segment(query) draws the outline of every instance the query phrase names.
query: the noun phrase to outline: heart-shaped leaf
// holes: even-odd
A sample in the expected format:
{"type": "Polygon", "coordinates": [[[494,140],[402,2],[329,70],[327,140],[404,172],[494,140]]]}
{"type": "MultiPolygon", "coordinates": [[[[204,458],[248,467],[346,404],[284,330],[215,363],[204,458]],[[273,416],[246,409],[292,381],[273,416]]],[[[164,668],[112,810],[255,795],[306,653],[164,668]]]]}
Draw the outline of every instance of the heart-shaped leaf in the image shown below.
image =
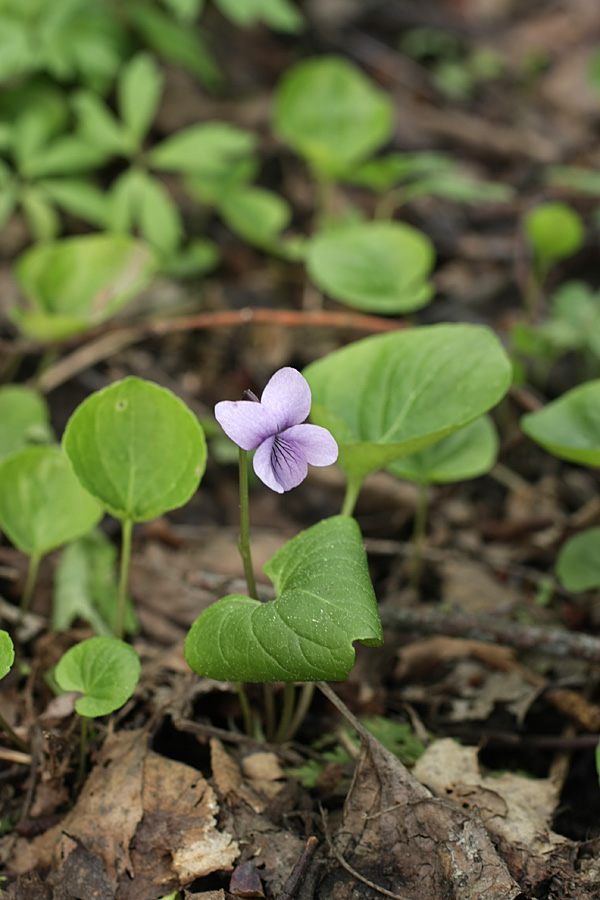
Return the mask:
{"type": "Polygon", "coordinates": [[[347,228],[339,228],[318,234],[308,244],[307,266],[309,275],[318,287],[335,299],[360,309],[387,314],[412,311],[428,304],[434,290],[426,281],[434,263],[433,245],[425,235],[408,225],[394,222],[368,222],[347,228]]]}
{"type": "Polygon", "coordinates": [[[490,417],[483,416],[461,429],[449,435],[438,442],[416,453],[396,461],[388,467],[389,471],[400,478],[423,484],[448,483],[474,478],[488,472],[495,463],[498,449],[498,439],[495,427],[490,417]]]}
{"type": "Polygon", "coordinates": [[[75,476],[60,447],[53,446],[25,447],[13,454],[0,463],[0,526],[10,540],[17,548],[31,556],[38,557],[86,533],[102,518],[103,512],[97,501],[84,490],[75,476]]]}
{"type": "Polygon", "coordinates": [[[107,715],[119,708],[130,698],[138,682],[140,674],[140,662],[137,653],[131,646],[116,638],[100,636],[87,639],[69,649],[61,658],[55,669],[55,678],[62,691],[79,691],[83,696],[75,701],[75,709],[80,715],[91,718],[107,715]]]}
{"type": "Polygon", "coordinates": [[[198,673],[215,679],[251,682],[341,680],[346,678],[354,662],[353,641],[358,640],[370,646],[378,646],[384,641],[358,524],[350,517],[338,516],[323,521],[301,533],[283,546],[263,568],[273,583],[278,598],[273,602],[261,603],[244,595],[230,595],[215,603],[196,620],[186,638],[185,655],[190,667],[198,673]]]}
{"type": "Polygon", "coordinates": [[[555,455],[566,460],[584,465],[596,467],[600,466],[600,418],[598,412],[600,408],[600,379],[585,383],[569,391],[540,410],[524,415],[520,421],[521,427],[528,436],[555,455]]]}
{"type": "Polygon", "coordinates": [[[10,670],[14,661],[14,646],[10,635],[5,630],[0,630],[0,679],[4,678],[10,670]]]}
{"type": "Polygon", "coordinates": [[[91,395],[76,410],[68,422],[63,439],[63,446],[82,485],[116,517],[139,522],[149,520],[186,503],[196,490],[206,465],[206,447],[203,431],[196,418],[184,403],[168,390],[142,379],[129,377],[91,395]]]}
{"type": "Polygon", "coordinates": [[[499,341],[490,329],[481,326],[458,324],[428,326],[366,338],[309,365],[304,371],[313,395],[312,419],[332,432],[340,448],[340,464],[350,478],[359,483],[368,473],[384,467],[395,460],[416,452],[465,426],[495,405],[505,393],[511,382],[511,364],[499,341]]]}
{"type": "Polygon", "coordinates": [[[52,431],[49,422],[49,412],[45,399],[36,391],[23,385],[6,385],[0,389],[0,420],[2,424],[0,430],[0,459],[31,443],[47,443],[53,439],[52,431]]]}
{"type": "Polygon", "coordinates": [[[41,340],[59,339],[81,332],[100,322],[105,321],[148,285],[155,269],[155,261],[150,250],[142,243],[125,234],[98,234],[64,239],[37,245],[21,255],[16,266],[16,274],[20,289],[26,298],[27,308],[12,308],[11,315],[21,329],[31,337],[41,340]]]}
{"type": "Polygon", "coordinates": [[[562,585],[569,591],[578,592],[594,589],[600,586],[600,527],[588,529],[572,537],[561,548],[558,558],[556,568],[558,578],[562,585]]]}
{"type": "Polygon", "coordinates": [[[344,58],[335,56],[324,56],[302,61],[287,71],[277,88],[274,112],[274,128],[279,137],[300,153],[323,177],[335,177],[365,159],[391,137],[394,121],[393,104],[391,98],[364,75],[362,71],[344,58]]]}

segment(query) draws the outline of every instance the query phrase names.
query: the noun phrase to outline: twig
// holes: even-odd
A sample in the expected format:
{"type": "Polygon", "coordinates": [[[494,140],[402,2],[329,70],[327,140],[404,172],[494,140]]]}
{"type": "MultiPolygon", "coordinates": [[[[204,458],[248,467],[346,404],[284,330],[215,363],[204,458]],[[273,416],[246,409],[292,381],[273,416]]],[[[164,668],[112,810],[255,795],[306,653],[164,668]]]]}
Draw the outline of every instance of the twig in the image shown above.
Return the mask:
{"type": "Polygon", "coordinates": [[[380,611],[383,626],[401,631],[410,630],[430,634],[440,634],[506,645],[521,651],[536,650],[551,656],[562,658],[576,658],[595,663],[600,662],[600,639],[584,634],[561,629],[522,625],[510,622],[500,622],[490,617],[478,617],[460,613],[442,614],[437,607],[432,609],[402,608],[388,608],[383,606],[380,611]]]}
{"type": "Polygon", "coordinates": [[[320,804],[320,810],[324,832],[330,850],[343,868],[359,881],[377,892],[394,900],[412,900],[407,895],[394,893],[376,884],[363,876],[347,862],[343,856],[334,844],[328,830],[326,810],[320,804]]]}
{"type": "Polygon", "coordinates": [[[307,869],[319,843],[316,837],[312,836],[307,839],[306,845],[298,861],[284,884],[279,896],[278,900],[292,900],[299,888],[306,874],[307,869]]]}

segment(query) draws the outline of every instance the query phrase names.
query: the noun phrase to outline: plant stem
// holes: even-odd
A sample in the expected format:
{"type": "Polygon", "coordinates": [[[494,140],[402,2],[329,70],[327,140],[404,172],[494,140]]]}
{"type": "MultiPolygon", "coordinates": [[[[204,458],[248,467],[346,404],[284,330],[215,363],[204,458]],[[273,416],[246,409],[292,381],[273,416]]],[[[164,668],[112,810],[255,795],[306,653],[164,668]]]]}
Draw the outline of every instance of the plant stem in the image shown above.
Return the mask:
{"type": "Polygon", "coordinates": [[[18,736],[2,715],[0,715],[0,731],[2,731],[9,736],[12,741],[23,751],[27,751],[29,746],[18,736]]]}
{"type": "Polygon", "coordinates": [[[282,742],[284,742],[292,740],[305,719],[313,697],[315,686],[315,682],[308,682],[303,684],[300,692],[300,696],[288,728],[282,738],[282,742]]]}
{"type": "Polygon", "coordinates": [[[80,738],[79,759],[77,779],[76,783],[78,787],[82,785],[85,777],[85,770],[88,745],[88,733],[89,719],[84,716],[80,716],[80,738]]]}
{"type": "Polygon", "coordinates": [[[238,544],[239,551],[242,559],[249,596],[258,600],[254,571],[252,563],[250,541],[249,514],[248,467],[247,451],[239,448],[239,484],[240,506],[240,534],[238,544]]]}
{"type": "Polygon", "coordinates": [[[273,686],[271,682],[264,682],[263,687],[265,718],[265,735],[267,742],[271,743],[274,739],[276,730],[275,719],[275,704],[273,686]]]}
{"type": "Polygon", "coordinates": [[[278,728],[275,737],[276,743],[282,743],[289,730],[293,715],[295,698],[295,687],[293,682],[284,682],[284,701],[278,728]]]}
{"type": "Polygon", "coordinates": [[[120,567],[118,593],[118,605],[116,631],[116,635],[119,639],[123,639],[125,627],[125,617],[128,594],[129,571],[130,567],[133,519],[124,519],[122,522],[122,541],[120,567]]]}
{"type": "Polygon", "coordinates": [[[410,563],[410,583],[411,587],[418,587],[421,578],[422,566],[422,551],[426,528],[428,505],[428,486],[426,482],[418,482],[418,491],[413,524],[412,541],[412,553],[410,563]]]}
{"type": "Polygon", "coordinates": [[[249,737],[253,737],[253,716],[248,698],[242,682],[235,682],[235,686],[238,696],[242,712],[244,724],[244,730],[249,737]]]}
{"type": "Polygon", "coordinates": [[[344,499],[341,511],[342,515],[352,516],[364,479],[361,477],[357,478],[350,475],[347,481],[346,493],[344,499]]]}
{"type": "Polygon", "coordinates": [[[21,611],[26,612],[29,608],[32,600],[41,558],[41,554],[35,554],[30,556],[26,581],[21,600],[21,611]]]}

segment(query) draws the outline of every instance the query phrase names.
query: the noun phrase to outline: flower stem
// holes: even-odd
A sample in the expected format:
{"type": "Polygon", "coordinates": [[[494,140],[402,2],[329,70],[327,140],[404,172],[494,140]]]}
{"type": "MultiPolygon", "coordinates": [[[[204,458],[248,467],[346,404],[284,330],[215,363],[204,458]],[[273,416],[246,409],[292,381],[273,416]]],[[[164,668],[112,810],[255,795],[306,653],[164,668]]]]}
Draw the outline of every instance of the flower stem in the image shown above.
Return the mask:
{"type": "Polygon", "coordinates": [[[265,715],[265,735],[267,742],[271,743],[274,739],[276,730],[275,719],[275,704],[273,686],[271,682],[265,682],[263,685],[264,707],[265,715]]]}
{"type": "Polygon", "coordinates": [[[284,682],[284,697],[283,706],[279,723],[275,738],[276,743],[282,743],[289,730],[293,715],[295,699],[295,687],[293,682],[284,682]]]}
{"type": "Polygon", "coordinates": [[[10,737],[13,742],[17,746],[23,751],[27,751],[28,749],[27,744],[17,735],[13,729],[2,715],[0,715],[0,732],[3,732],[10,737]]]}
{"type": "Polygon", "coordinates": [[[239,452],[239,481],[240,503],[240,534],[238,544],[239,551],[242,559],[249,596],[254,599],[258,599],[251,554],[249,520],[248,462],[247,452],[240,447],[239,452]]]}
{"type": "Polygon", "coordinates": [[[245,732],[249,737],[253,736],[253,716],[248,698],[242,682],[235,682],[235,686],[242,711],[245,732]]]}
{"type": "Polygon", "coordinates": [[[88,745],[88,733],[89,719],[84,716],[80,716],[80,736],[79,759],[77,778],[76,783],[79,788],[82,785],[85,777],[85,770],[88,745]]]}
{"type": "Polygon", "coordinates": [[[346,491],[341,511],[342,515],[352,516],[364,479],[360,477],[349,475],[348,477],[346,491]]]}
{"type": "Polygon", "coordinates": [[[426,527],[428,507],[428,486],[426,482],[419,482],[417,498],[413,523],[412,542],[412,551],[410,563],[410,583],[412,587],[418,587],[421,578],[422,566],[422,550],[426,527]]]}
{"type": "Polygon", "coordinates": [[[29,608],[32,600],[40,563],[41,559],[41,555],[35,554],[30,557],[26,581],[21,600],[21,611],[26,613],[29,608]]]}
{"type": "Polygon", "coordinates": [[[299,698],[296,707],[289,725],[285,733],[282,738],[282,742],[291,741],[302,724],[308,712],[314,692],[315,686],[315,682],[307,682],[302,685],[299,698]]]}
{"type": "Polygon", "coordinates": [[[125,627],[125,617],[127,602],[132,536],[133,520],[128,518],[123,520],[122,525],[122,541],[120,567],[118,593],[118,605],[116,631],[116,635],[119,639],[123,639],[125,627]]]}

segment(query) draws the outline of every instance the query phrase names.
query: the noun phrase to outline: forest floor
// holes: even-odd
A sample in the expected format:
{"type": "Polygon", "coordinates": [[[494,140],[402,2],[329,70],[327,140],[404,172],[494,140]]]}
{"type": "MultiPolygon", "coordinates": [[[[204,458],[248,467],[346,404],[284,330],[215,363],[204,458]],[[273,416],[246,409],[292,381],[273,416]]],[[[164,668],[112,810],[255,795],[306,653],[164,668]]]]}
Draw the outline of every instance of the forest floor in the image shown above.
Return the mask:
{"type": "MultiPolygon", "coordinates": [[[[20,634],[21,669],[3,682],[1,714],[31,740],[25,753],[3,736],[0,747],[0,866],[10,900],[60,900],[194,898],[262,897],[291,900],[397,897],[406,900],[600,897],[600,791],[595,754],[600,728],[600,607],[597,593],[570,594],[553,575],[557,551],[569,534],[600,521],[597,472],[557,461],[527,440],[518,427],[519,416],[578,383],[577,361],[568,355],[541,382],[514,387],[495,413],[501,440],[498,462],[488,475],[466,482],[431,487],[420,583],[410,585],[411,535],[418,489],[384,472],[369,476],[356,508],[385,630],[384,648],[357,647],[357,662],[347,682],[332,687],[361,725],[350,723],[318,689],[301,730],[287,745],[263,744],[244,735],[236,687],[191,674],[183,656],[183,639],[198,614],[220,596],[245,590],[237,546],[237,468],[212,454],[198,493],[186,507],[135,529],[131,587],[141,627],[133,642],[142,660],[142,678],[132,699],[114,717],[98,721],[86,782],[76,787],[78,729],[71,706],[54,697],[42,676],[70,645],[92,633],[84,623],[58,635],[47,630],[56,553],[44,560],[34,604],[20,634]]],[[[517,188],[514,201],[463,205],[436,197],[415,200],[402,209],[402,218],[426,233],[436,246],[435,300],[414,318],[420,324],[453,321],[486,323],[506,342],[512,324],[522,316],[523,270],[528,253],[519,223],[527,210],[546,199],[565,199],[591,221],[592,200],[548,185],[543,174],[553,164],[599,165],[600,96],[588,73],[600,41],[600,11],[596,0],[514,3],[509,0],[370,3],[306,3],[309,29],[292,39],[261,28],[241,32],[213,13],[212,39],[228,80],[227,96],[213,97],[180,71],[170,68],[157,126],[163,134],[208,118],[224,119],[258,131],[265,160],[260,182],[293,198],[300,225],[313,206],[313,185],[301,163],[284,152],[268,130],[272,87],[292,61],[322,52],[345,54],[393,95],[397,113],[394,149],[446,151],[473,174],[517,188]],[[398,51],[408,30],[424,26],[454,36],[459,85],[444,91],[437,58],[416,59],[398,51]],[[475,54],[484,48],[497,54],[502,66],[491,79],[468,73],[475,54]]],[[[207,223],[224,261],[202,285],[158,279],[146,298],[166,325],[159,337],[124,319],[104,332],[62,345],[43,382],[58,436],[76,405],[91,392],[129,374],[147,378],[173,390],[204,420],[218,401],[260,391],[274,370],[287,364],[298,368],[371,332],[367,323],[346,308],[305,291],[300,275],[240,241],[215,218],[207,223]],[[346,316],[332,325],[329,310],[346,316]]],[[[286,540],[341,507],[343,475],[333,468],[313,470],[299,489],[279,496],[256,484],[251,496],[252,543],[257,571],[286,540]]],[[[23,587],[27,560],[5,541],[0,547],[1,620],[9,623],[23,587]]],[[[585,247],[552,276],[598,283],[598,232],[590,225],[585,247]]],[[[25,242],[17,222],[2,237],[2,309],[15,294],[10,262],[25,242]]],[[[28,344],[18,380],[34,374],[41,356],[28,344]]],[[[0,322],[3,349],[20,343],[5,316],[0,322]]],[[[359,190],[339,191],[338,202],[369,203],[359,190]]],[[[261,716],[262,689],[250,685],[250,703],[261,716]]],[[[118,542],[118,524],[110,519],[103,527],[118,542]]]]}

